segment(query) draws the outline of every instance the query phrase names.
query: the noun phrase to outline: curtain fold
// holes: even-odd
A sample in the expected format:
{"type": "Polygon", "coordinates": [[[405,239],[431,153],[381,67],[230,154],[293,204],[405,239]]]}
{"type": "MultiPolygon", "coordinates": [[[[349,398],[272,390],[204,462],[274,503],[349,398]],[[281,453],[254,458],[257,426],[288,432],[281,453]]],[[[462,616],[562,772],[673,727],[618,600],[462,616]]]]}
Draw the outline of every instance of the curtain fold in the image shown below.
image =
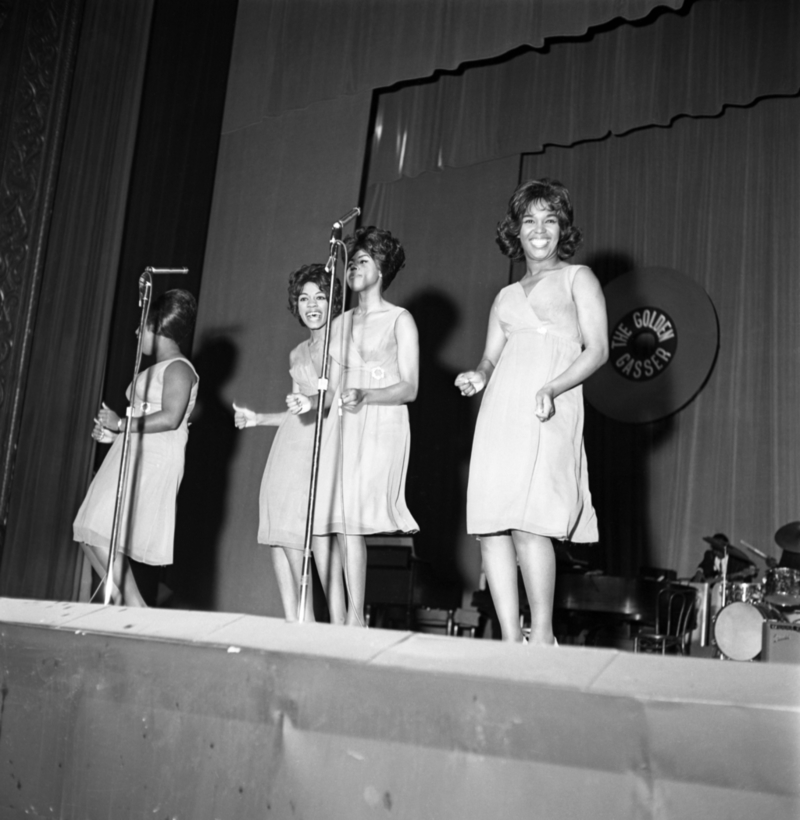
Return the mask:
{"type": "Polygon", "coordinates": [[[615,18],[642,19],[658,8],[679,9],[686,0],[537,0],[533,3],[513,0],[411,0],[336,0],[242,0],[229,86],[233,103],[228,108],[224,130],[228,132],[290,109],[303,108],[316,102],[357,94],[413,78],[428,76],[438,69],[454,69],[463,62],[495,57],[523,44],[539,46],[549,37],[580,35],[615,18]]]}
{"type": "Polygon", "coordinates": [[[698,0],[682,14],[662,14],[647,25],[621,24],[579,42],[558,42],[540,51],[525,51],[486,66],[477,66],[380,93],[372,143],[369,183],[385,182],[445,167],[460,167],[503,157],[542,150],[545,145],[570,145],[657,124],[667,127],[677,116],[718,116],[726,106],[745,106],[764,96],[793,95],[800,87],[800,49],[796,48],[800,25],[800,5],[792,0],[722,3],[711,0],[698,0]]]}
{"type": "Polygon", "coordinates": [[[36,598],[72,599],[78,560],[71,524],[88,484],[95,445],[89,435],[100,396],[127,194],[153,1],[108,4],[102,0],[87,0],[85,10],[45,265],[20,430],[16,472],[10,500],[7,535],[0,576],[0,594],[36,598]]]}

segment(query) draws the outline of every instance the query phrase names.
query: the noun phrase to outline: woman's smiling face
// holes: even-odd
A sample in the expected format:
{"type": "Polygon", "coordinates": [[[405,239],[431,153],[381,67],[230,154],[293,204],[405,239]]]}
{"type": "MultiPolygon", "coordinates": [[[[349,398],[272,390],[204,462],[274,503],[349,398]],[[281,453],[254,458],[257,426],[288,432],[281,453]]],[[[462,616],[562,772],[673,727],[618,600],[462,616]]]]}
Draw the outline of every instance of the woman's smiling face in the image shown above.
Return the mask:
{"type": "Polygon", "coordinates": [[[298,297],[297,304],[298,315],[306,326],[312,330],[317,329],[324,326],[328,315],[328,295],[315,282],[307,282],[298,297]]]}
{"type": "Polygon", "coordinates": [[[542,202],[532,202],[529,206],[521,221],[519,238],[526,260],[541,262],[558,259],[558,246],[561,234],[560,224],[557,215],[542,202]]]}

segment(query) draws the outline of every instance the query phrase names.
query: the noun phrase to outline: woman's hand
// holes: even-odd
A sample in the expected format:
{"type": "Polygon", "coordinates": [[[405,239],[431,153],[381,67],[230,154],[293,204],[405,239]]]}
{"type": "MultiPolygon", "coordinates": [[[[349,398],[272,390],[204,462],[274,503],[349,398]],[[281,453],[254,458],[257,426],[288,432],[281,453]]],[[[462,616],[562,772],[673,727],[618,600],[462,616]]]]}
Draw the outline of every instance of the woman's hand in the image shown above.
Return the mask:
{"type": "Polygon", "coordinates": [[[544,387],[536,393],[535,402],[535,414],[540,422],[545,422],[551,418],[555,413],[554,398],[552,388],[544,387]]]}
{"type": "Polygon", "coordinates": [[[234,419],[234,424],[239,430],[247,427],[253,427],[257,425],[257,414],[253,411],[246,408],[237,406],[235,402],[232,405],[235,412],[234,419]]]}
{"type": "Polygon", "coordinates": [[[311,409],[311,401],[308,396],[301,393],[290,393],[286,398],[286,402],[289,412],[295,415],[306,413],[311,409]]]}
{"type": "Polygon", "coordinates": [[[112,443],[118,434],[108,429],[101,424],[98,419],[95,419],[91,435],[93,439],[99,443],[107,444],[112,443]]]}
{"type": "Polygon", "coordinates": [[[100,424],[103,427],[114,432],[120,432],[121,425],[120,424],[121,418],[103,402],[96,418],[95,422],[100,424]]]}
{"type": "Polygon", "coordinates": [[[357,388],[350,388],[343,391],[341,395],[341,406],[347,411],[353,413],[358,412],[363,404],[365,397],[365,392],[357,388]]]}
{"type": "Polygon", "coordinates": [[[483,390],[486,384],[486,377],[481,371],[469,371],[458,374],[455,380],[455,386],[459,388],[462,396],[473,396],[483,390]]]}

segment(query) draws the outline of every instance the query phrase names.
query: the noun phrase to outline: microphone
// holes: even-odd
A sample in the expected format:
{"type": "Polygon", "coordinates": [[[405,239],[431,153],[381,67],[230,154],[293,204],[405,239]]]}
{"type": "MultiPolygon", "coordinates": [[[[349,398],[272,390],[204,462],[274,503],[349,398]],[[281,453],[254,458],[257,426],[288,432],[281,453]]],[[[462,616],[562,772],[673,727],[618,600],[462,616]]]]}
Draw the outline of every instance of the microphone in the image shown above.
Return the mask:
{"type": "Polygon", "coordinates": [[[332,225],[334,230],[340,230],[348,223],[360,215],[361,211],[359,207],[354,207],[332,225]]]}
{"type": "Polygon", "coordinates": [[[145,270],[151,274],[188,274],[189,270],[187,267],[175,268],[165,268],[147,267],[145,270]]]}

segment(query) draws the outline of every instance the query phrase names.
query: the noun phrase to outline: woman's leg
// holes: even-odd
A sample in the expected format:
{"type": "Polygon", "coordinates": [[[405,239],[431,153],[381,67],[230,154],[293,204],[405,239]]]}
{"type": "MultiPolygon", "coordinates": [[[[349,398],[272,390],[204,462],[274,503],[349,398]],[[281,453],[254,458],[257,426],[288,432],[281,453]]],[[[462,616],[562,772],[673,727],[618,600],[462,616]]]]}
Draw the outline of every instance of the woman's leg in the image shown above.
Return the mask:
{"type": "Polygon", "coordinates": [[[281,600],[286,622],[295,622],[297,618],[297,590],[285,549],[276,545],[270,548],[273,569],[281,600]]]}
{"type": "Polygon", "coordinates": [[[483,565],[494,605],[499,620],[504,641],[522,642],[522,634],[520,626],[517,563],[514,543],[510,535],[480,536],[483,565]]]}
{"type": "Polygon", "coordinates": [[[364,607],[366,576],[366,566],[367,558],[365,536],[345,535],[338,532],[337,536],[339,547],[343,554],[343,563],[345,570],[346,587],[349,597],[349,604],[345,624],[349,626],[364,626],[364,607]]]}
{"type": "Polygon", "coordinates": [[[342,560],[337,540],[330,536],[314,536],[312,543],[316,567],[326,596],[331,624],[344,624],[346,616],[346,603],[343,583],[342,560]]]}
{"type": "MultiPolygon", "coordinates": [[[[140,593],[134,577],[132,569],[123,554],[117,552],[112,573],[112,592],[111,599],[114,604],[135,607],[146,607],[146,604],[140,593]]],[[[105,581],[109,549],[81,543],[81,546],[97,574],[105,581]]]]}
{"type": "MultiPolygon", "coordinates": [[[[80,546],[91,565],[94,571],[101,578],[101,584],[99,589],[93,593],[92,598],[90,602],[102,602],[104,597],[100,590],[104,589],[108,557],[108,549],[97,547],[81,542],[80,546]]],[[[122,601],[122,594],[117,584],[114,583],[112,578],[111,602],[116,605],[120,605],[122,601]]]]}
{"type": "MultiPolygon", "coordinates": [[[[294,617],[286,619],[296,621],[300,602],[300,586],[302,579],[304,549],[284,548],[282,551],[287,558],[291,573],[293,590],[295,594],[294,617]]],[[[315,617],[313,605],[313,592],[311,584],[312,576],[309,575],[304,622],[315,622],[315,617]]]]}
{"type": "Polygon", "coordinates": [[[552,622],[556,567],[555,555],[551,538],[514,529],[512,535],[531,611],[531,632],[529,640],[531,644],[542,645],[550,645],[554,643],[552,622]]]}

